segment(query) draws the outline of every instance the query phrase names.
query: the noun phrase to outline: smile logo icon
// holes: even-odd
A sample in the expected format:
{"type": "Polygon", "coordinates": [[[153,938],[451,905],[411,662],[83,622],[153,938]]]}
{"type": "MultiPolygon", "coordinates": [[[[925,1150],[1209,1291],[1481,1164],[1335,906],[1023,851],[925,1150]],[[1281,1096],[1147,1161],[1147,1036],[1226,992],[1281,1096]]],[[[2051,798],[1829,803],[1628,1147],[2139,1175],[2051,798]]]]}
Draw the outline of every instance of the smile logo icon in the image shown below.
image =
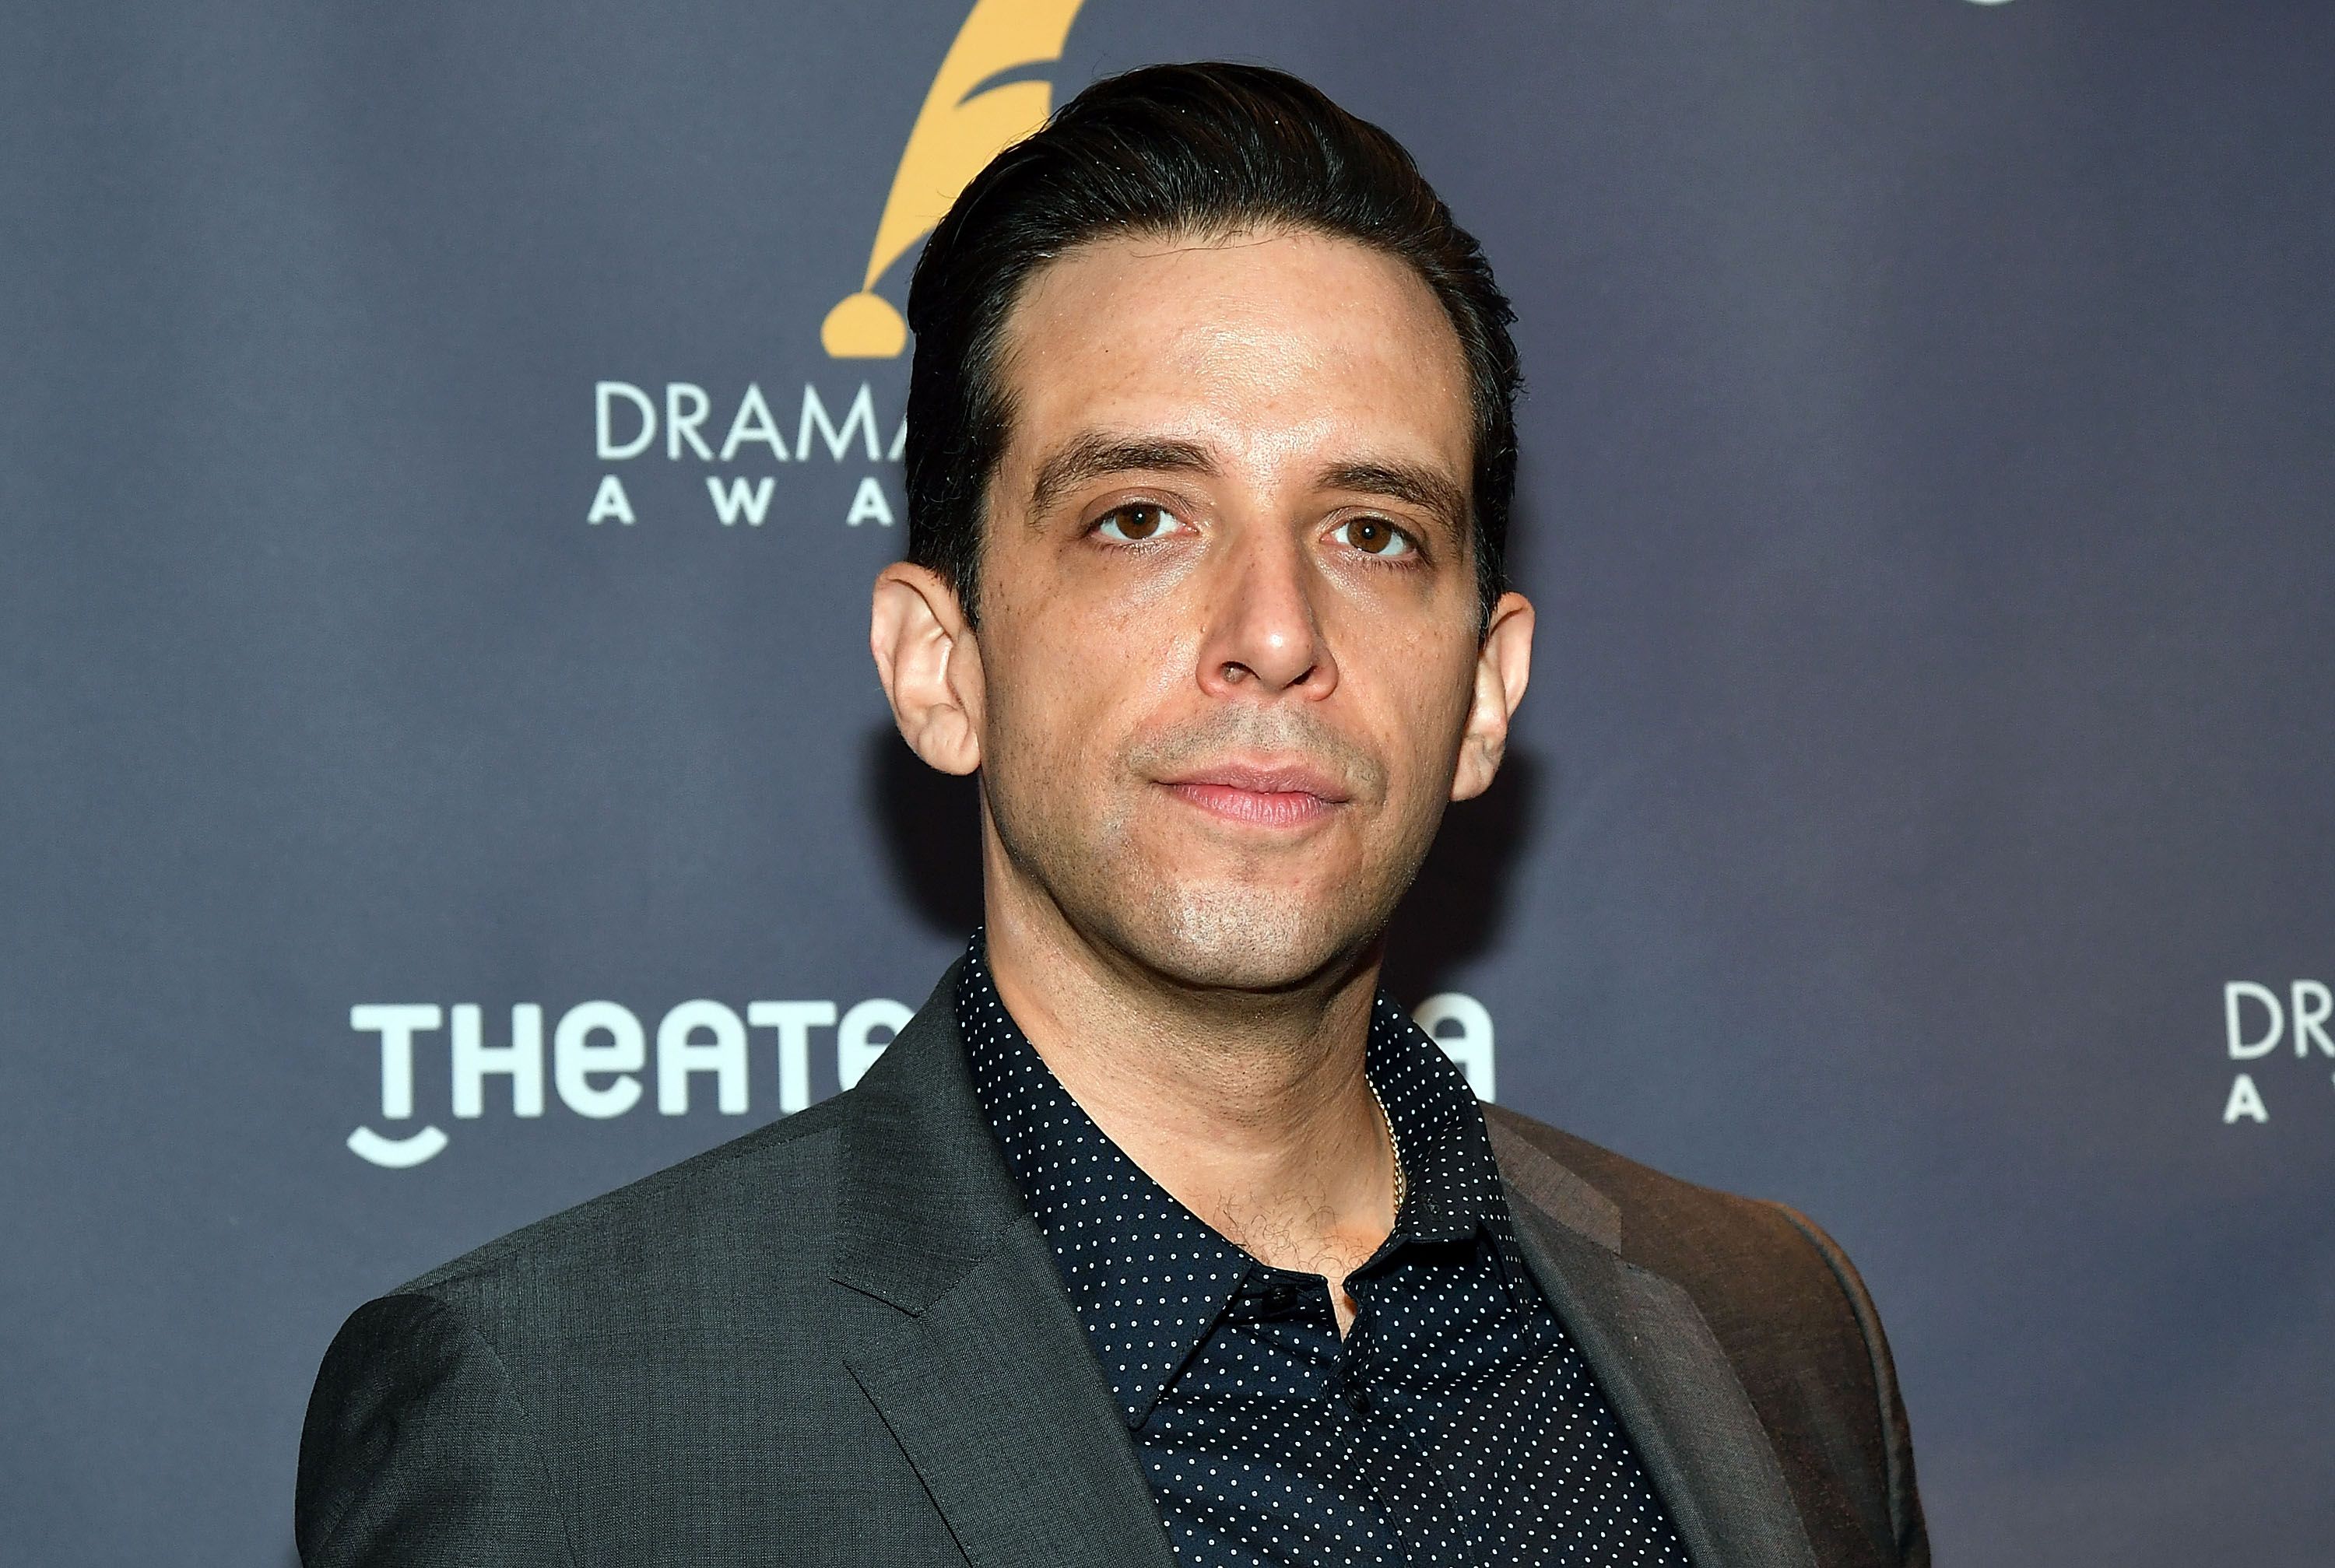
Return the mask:
{"type": "Polygon", "coordinates": [[[894,358],[905,350],[908,330],[900,311],[873,289],[888,269],[934,227],[965,185],[996,153],[1042,127],[1051,107],[1051,82],[1025,76],[998,82],[999,76],[1059,62],[1069,29],[1084,0],[977,0],[939,68],[908,137],[877,230],[861,287],[833,306],[821,324],[821,345],[834,358],[894,358]]]}

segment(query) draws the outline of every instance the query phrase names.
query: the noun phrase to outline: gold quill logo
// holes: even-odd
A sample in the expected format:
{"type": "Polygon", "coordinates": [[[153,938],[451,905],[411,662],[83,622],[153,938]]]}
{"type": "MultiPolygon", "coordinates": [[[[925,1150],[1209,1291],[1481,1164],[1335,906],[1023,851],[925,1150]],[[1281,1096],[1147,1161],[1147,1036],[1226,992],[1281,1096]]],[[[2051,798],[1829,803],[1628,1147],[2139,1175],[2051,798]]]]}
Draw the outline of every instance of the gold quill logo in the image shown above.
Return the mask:
{"type": "Polygon", "coordinates": [[[1069,30],[1084,0],[977,0],[946,53],[910,133],[879,221],[861,289],[838,302],[822,321],[821,342],[828,355],[838,358],[891,358],[906,349],[907,327],[899,311],[873,289],[887,270],[932,228],[975,173],[1005,147],[1040,129],[1051,109],[1051,83],[1044,80],[1016,80],[983,87],[1003,73],[1059,62],[1069,30]]]}

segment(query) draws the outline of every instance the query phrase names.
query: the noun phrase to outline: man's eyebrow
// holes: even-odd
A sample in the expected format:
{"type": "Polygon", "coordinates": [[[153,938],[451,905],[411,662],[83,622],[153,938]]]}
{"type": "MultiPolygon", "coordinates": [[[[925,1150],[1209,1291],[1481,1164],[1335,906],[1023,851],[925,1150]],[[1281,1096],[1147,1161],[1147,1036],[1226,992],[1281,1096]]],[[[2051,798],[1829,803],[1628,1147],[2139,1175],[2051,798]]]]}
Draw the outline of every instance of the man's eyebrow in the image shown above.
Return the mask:
{"type": "Polygon", "coordinates": [[[1124,436],[1090,431],[1071,439],[1045,460],[1039,469],[1032,489],[1030,513],[1033,520],[1046,516],[1065,493],[1090,480],[1113,474],[1135,471],[1215,473],[1217,466],[1202,447],[1191,441],[1165,438],[1124,436]]]}
{"type": "Polygon", "coordinates": [[[1455,543],[1466,533],[1469,512],[1466,493],[1438,469],[1428,466],[1397,461],[1363,460],[1333,465],[1323,471],[1318,481],[1322,488],[1389,497],[1429,511],[1450,529],[1455,543]]]}

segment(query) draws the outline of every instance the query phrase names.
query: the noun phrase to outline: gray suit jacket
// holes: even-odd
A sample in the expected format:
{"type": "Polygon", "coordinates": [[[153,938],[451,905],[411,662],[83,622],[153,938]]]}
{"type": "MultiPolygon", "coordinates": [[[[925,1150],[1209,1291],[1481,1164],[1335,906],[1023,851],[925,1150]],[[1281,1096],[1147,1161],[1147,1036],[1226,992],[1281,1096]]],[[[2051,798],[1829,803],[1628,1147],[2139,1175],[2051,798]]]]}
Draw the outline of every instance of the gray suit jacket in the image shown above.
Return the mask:
{"type": "MultiPolygon", "coordinates": [[[[327,1350],[309,1408],[299,1458],[296,1538],[307,1568],[576,1568],[645,1564],[975,1564],[982,1568],[1168,1568],[1173,1556],[1122,1421],[974,1098],[952,1009],[954,970],[855,1090],[489,1244],[357,1310],[327,1350]]],[[[1677,1182],[1510,1112],[1487,1108],[1528,1263],[1598,1377],[1700,1568],[1842,1568],[1928,1563],[1904,1418],[1881,1328],[1863,1286],[1838,1248],[1799,1215],[1677,1182]]]]}

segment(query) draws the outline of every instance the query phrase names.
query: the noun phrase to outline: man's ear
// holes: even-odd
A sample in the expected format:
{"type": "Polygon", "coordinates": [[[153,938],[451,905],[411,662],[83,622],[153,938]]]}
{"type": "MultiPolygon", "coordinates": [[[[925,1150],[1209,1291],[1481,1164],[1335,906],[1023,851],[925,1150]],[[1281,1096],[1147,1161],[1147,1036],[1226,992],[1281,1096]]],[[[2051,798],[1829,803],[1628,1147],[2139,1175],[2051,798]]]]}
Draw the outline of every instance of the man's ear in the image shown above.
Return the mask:
{"type": "Polygon", "coordinates": [[[899,731],[911,747],[928,765],[949,774],[968,775],[979,769],[983,683],[978,648],[954,588],[935,572],[920,566],[897,561],[880,571],[872,592],[870,648],[899,731]]]}
{"type": "Polygon", "coordinates": [[[1474,672],[1473,690],[1451,790],[1452,801],[1473,799],[1489,787],[1504,757],[1510,721],[1528,684],[1535,611],[1526,597],[1513,592],[1504,595],[1494,605],[1490,624],[1481,641],[1474,672]]]}

